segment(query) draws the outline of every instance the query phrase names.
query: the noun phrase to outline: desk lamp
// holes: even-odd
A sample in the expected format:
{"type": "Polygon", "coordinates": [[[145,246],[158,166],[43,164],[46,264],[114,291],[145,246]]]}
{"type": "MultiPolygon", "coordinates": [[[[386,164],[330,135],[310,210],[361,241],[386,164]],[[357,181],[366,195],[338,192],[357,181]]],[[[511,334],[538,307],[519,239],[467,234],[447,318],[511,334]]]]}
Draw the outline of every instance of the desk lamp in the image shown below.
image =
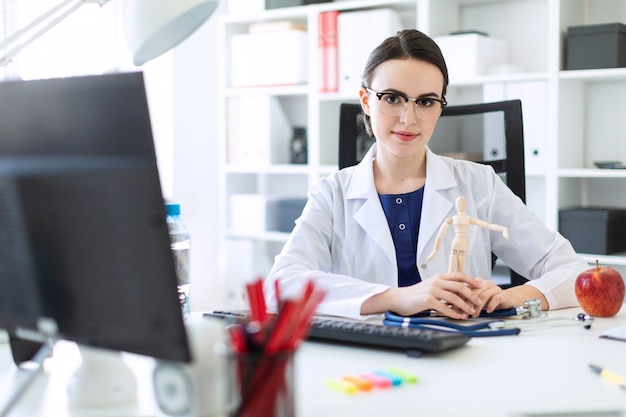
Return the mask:
{"type": "MultiPolygon", "coordinates": [[[[174,47],[184,40],[204,23],[213,13],[218,5],[218,0],[124,0],[123,16],[126,39],[133,56],[134,65],[139,66],[161,55],[174,47]]],[[[6,49],[26,36],[26,39],[9,49],[0,60],[0,66],[7,65],[23,49],[53,28],[85,4],[92,3],[102,6],[112,0],[64,0],[21,29],[9,36],[0,43],[0,49],[6,49]]]]}

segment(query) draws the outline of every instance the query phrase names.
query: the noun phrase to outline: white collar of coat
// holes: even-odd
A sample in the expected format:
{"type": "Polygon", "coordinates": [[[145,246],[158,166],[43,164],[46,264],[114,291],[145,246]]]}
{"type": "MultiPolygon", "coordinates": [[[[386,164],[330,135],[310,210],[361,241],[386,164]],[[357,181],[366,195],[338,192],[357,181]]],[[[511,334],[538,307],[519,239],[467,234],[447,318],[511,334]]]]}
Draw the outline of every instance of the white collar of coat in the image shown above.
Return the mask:
{"type": "MultiPolygon", "coordinates": [[[[426,166],[427,172],[426,183],[426,187],[434,191],[447,189],[458,186],[453,174],[453,160],[450,158],[439,156],[426,147],[426,166]]],[[[373,160],[375,159],[378,145],[374,143],[361,162],[355,167],[347,194],[347,198],[368,198],[374,189],[371,185],[374,183],[373,172],[373,160]]]]}

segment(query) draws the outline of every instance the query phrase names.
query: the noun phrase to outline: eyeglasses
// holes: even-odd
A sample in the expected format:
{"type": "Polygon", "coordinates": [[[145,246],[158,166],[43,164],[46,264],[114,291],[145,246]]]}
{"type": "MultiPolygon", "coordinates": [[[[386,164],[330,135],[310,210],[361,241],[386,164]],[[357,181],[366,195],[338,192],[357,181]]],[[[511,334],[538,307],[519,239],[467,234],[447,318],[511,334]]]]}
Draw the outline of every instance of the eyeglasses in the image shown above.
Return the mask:
{"type": "Polygon", "coordinates": [[[433,120],[438,118],[448,103],[444,100],[428,97],[410,98],[398,93],[392,92],[378,92],[368,87],[364,87],[370,92],[375,94],[379,101],[379,109],[381,113],[390,116],[398,116],[405,111],[409,101],[415,103],[417,117],[424,120],[433,120]]]}

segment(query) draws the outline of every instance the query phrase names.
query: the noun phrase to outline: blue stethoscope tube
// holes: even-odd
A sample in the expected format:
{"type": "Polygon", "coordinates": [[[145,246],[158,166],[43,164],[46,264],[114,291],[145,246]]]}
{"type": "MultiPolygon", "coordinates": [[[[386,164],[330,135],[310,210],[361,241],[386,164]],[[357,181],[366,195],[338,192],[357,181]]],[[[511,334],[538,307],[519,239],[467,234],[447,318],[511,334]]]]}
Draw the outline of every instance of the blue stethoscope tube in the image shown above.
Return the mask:
{"type": "MultiPolygon", "coordinates": [[[[484,310],[480,313],[479,317],[509,317],[518,315],[518,312],[516,308],[511,308],[507,309],[499,309],[489,313],[484,310]]],[[[424,310],[408,317],[412,318],[417,317],[437,317],[438,313],[434,310],[424,310]]],[[[389,313],[395,317],[405,317],[392,312],[389,313]]]]}
{"type": "MultiPolygon", "coordinates": [[[[491,329],[491,325],[498,321],[487,321],[469,325],[463,325],[443,319],[424,317],[426,314],[419,313],[412,316],[403,316],[387,311],[384,316],[383,324],[388,326],[423,329],[437,330],[452,333],[461,333],[470,337],[491,337],[496,336],[517,335],[522,331],[518,328],[509,328],[491,329]]],[[[481,317],[505,317],[515,315],[515,309],[499,310],[497,314],[489,313],[481,314],[481,317]]],[[[426,313],[430,316],[430,311],[426,313]]]]}

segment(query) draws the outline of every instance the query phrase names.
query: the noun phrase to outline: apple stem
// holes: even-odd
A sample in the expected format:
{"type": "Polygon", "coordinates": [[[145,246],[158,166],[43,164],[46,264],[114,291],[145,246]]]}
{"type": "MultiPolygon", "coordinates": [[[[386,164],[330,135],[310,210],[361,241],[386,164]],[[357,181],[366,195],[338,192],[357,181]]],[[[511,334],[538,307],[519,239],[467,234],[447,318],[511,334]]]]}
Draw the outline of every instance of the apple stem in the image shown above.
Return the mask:
{"type": "Polygon", "coordinates": [[[599,270],[599,262],[597,258],[596,261],[596,270],[599,270]]]}

